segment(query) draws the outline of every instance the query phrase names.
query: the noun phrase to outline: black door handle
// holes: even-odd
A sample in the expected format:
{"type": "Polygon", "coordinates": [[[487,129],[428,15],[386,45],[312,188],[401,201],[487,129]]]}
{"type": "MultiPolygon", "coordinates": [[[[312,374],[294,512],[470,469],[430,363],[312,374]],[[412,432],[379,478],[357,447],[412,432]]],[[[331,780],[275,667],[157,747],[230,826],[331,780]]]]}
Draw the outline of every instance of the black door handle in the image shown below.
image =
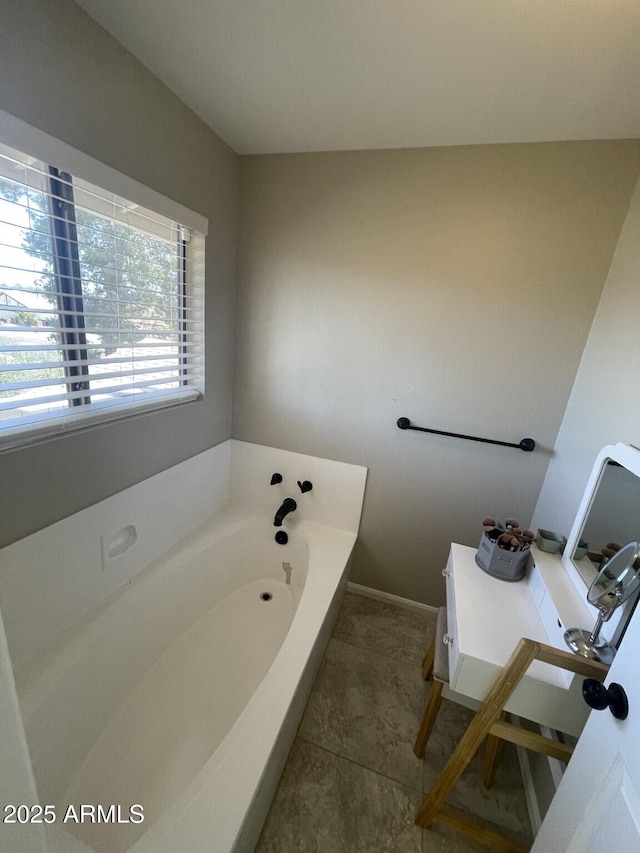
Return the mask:
{"type": "Polygon", "coordinates": [[[601,682],[596,679],[588,678],[583,681],[582,691],[585,702],[592,708],[598,710],[602,710],[608,707],[614,717],[617,719],[623,720],[627,718],[629,709],[627,696],[625,690],[620,684],[612,683],[608,688],[601,682]]]}

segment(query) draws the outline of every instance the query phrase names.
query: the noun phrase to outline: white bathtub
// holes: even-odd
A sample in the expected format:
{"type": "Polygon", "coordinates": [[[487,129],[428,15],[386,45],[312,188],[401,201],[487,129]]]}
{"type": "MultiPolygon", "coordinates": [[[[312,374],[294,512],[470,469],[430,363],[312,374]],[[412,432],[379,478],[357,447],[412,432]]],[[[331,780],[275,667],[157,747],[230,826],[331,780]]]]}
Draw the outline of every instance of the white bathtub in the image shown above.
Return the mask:
{"type": "Polygon", "coordinates": [[[56,820],[48,829],[49,849],[69,853],[77,847],[103,853],[231,853],[249,853],[255,846],[329,636],[346,585],[347,567],[357,534],[299,519],[285,546],[275,544],[272,518],[243,516],[237,509],[219,513],[65,631],[17,675],[17,688],[40,804],[53,804],[56,820]],[[82,812],[81,805],[103,808],[82,812]]]}

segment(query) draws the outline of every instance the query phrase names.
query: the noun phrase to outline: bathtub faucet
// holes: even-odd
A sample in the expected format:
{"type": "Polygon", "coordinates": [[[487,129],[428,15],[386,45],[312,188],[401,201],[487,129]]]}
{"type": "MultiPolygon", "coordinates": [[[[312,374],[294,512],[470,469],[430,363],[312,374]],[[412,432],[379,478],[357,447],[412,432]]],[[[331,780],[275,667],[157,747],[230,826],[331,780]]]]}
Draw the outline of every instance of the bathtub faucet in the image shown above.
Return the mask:
{"type": "Polygon", "coordinates": [[[297,509],[297,503],[293,498],[287,497],[275,514],[274,522],[274,526],[278,527],[282,526],[283,520],[287,514],[297,509]]]}

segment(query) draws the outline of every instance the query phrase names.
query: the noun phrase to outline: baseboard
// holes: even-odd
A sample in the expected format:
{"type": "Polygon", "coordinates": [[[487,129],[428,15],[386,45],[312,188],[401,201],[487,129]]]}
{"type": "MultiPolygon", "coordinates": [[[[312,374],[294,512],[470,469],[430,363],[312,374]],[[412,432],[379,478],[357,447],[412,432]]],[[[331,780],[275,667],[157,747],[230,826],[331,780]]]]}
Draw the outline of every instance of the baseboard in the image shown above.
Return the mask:
{"type": "Polygon", "coordinates": [[[411,610],[436,614],[438,610],[438,608],[388,593],[354,583],[349,581],[346,591],[373,599],[381,601],[411,610]]]}

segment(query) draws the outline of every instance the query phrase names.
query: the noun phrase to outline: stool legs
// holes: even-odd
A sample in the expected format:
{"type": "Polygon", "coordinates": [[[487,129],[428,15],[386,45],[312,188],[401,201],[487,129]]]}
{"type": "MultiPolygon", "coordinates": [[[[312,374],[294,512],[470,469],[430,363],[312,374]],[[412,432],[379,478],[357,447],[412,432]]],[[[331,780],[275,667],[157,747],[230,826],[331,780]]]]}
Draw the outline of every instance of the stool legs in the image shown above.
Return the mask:
{"type": "Polygon", "coordinates": [[[536,655],[539,646],[531,641],[522,639],[462,737],[453,753],[432,789],[425,797],[416,815],[416,823],[421,826],[428,827],[441,809],[448,795],[495,722],[500,717],[505,703],[511,695],[520,679],[536,655]]]}
{"type": "Polygon", "coordinates": [[[427,649],[427,650],[423,660],[421,672],[422,679],[426,681],[431,680],[433,672],[435,653],[435,637],[427,649]]]}
{"type": "Polygon", "coordinates": [[[504,853],[526,853],[525,847],[481,826],[473,820],[443,808],[445,800],[485,738],[489,735],[488,752],[485,762],[483,781],[487,784],[492,782],[497,752],[497,740],[506,740],[544,754],[568,761],[573,748],[506,721],[504,708],[532,661],[537,660],[588,677],[604,681],[609,668],[602,664],[524,637],[519,642],[470,723],[432,788],[426,795],[415,817],[415,823],[427,829],[434,820],[444,823],[504,853]]]}
{"type": "MultiPolygon", "coordinates": [[[[487,788],[491,788],[494,782],[498,759],[503,742],[497,735],[489,734],[486,739],[485,752],[482,775],[482,783],[487,788]]],[[[498,720],[506,720],[508,715],[503,711],[498,720]]]]}
{"type": "Polygon", "coordinates": [[[430,697],[425,709],[422,721],[414,746],[414,754],[419,758],[423,758],[425,751],[426,745],[433,729],[442,701],[442,692],[443,686],[441,682],[432,680],[434,667],[436,637],[434,637],[427,650],[423,659],[421,673],[423,680],[432,682],[432,687],[430,697]]]}
{"type": "Polygon", "coordinates": [[[434,727],[440,707],[442,703],[442,697],[443,683],[435,680],[432,683],[431,694],[428,702],[426,706],[422,721],[414,746],[414,753],[419,759],[424,757],[426,745],[434,727]]]}

